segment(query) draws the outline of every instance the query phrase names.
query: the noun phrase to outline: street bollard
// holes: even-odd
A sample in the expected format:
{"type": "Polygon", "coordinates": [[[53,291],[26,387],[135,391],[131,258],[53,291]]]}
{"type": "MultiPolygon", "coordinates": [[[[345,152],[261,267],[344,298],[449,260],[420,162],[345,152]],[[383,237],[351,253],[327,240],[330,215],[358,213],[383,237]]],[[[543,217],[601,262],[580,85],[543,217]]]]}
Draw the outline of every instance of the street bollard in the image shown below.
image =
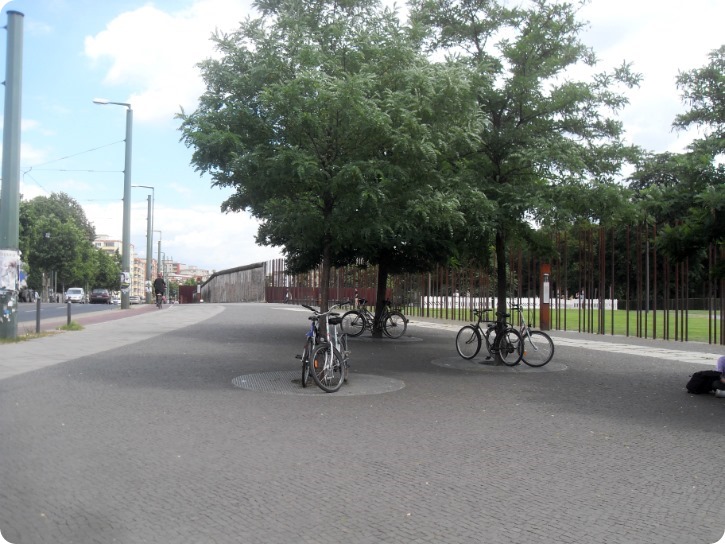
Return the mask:
{"type": "Polygon", "coordinates": [[[71,304],[73,304],[69,301],[68,303],[67,301],[67,325],[70,325],[71,321],[71,304]]]}
{"type": "Polygon", "coordinates": [[[40,297],[36,297],[36,334],[40,334],[40,323],[41,319],[40,316],[41,306],[41,302],[40,297]]]}

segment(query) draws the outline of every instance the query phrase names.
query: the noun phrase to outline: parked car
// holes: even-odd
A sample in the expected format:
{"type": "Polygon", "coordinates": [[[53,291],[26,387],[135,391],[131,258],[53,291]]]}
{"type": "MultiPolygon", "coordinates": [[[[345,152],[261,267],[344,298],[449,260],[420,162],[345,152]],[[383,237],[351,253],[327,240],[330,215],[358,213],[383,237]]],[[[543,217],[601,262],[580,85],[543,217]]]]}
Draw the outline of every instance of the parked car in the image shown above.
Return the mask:
{"type": "Polygon", "coordinates": [[[90,295],[90,303],[92,304],[96,303],[105,304],[111,304],[111,297],[110,293],[107,289],[97,288],[93,289],[90,295]]]}
{"type": "Polygon", "coordinates": [[[141,299],[140,296],[136,295],[131,295],[129,298],[129,303],[132,304],[139,304],[141,303],[141,299]]]}
{"type": "Polygon", "coordinates": [[[119,296],[114,295],[111,299],[111,304],[118,305],[122,304],[121,303],[121,300],[119,296]]]}
{"type": "Polygon", "coordinates": [[[66,292],[65,298],[65,302],[78,303],[86,303],[86,296],[83,288],[69,288],[66,292]]]}

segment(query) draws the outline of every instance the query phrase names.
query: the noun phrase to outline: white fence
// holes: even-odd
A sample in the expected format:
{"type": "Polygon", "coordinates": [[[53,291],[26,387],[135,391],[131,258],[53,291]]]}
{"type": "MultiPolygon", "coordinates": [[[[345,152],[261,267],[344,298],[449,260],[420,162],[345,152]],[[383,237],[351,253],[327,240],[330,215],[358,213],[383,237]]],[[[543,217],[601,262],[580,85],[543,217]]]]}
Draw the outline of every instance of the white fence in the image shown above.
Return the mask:
{"type": "MultiPolygon", "coordinates": [[[[497,298],[481,298],[455,294],[447,297],[421,297],[421,308],[439,309],[442,308],[495,308],[497,305],[497,298]]],[[[576,309],[584,308],[598,310],[600,306],[600,299],[595,299],[551,299],[549,308],[576,309]]],[[[540,308],[540,298],[535,298],[509,299],[520,303],[523,308],[540,308]]],[[[613,309],[618,310],[618,299],[604,299],[604,309],[609,310],[613,309]]]]}

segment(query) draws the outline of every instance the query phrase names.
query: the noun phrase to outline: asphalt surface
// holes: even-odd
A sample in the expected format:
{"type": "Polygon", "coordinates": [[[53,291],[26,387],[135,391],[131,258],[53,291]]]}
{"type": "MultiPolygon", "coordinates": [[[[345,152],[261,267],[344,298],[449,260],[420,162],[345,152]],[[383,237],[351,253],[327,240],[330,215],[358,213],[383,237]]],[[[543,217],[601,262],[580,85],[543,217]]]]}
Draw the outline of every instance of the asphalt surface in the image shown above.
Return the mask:
{"type": "Polygon", "coordinates": [[[455,353],[456,324],[414,319],[401,340],[353,339],[351,381],[333,395],[300,384],[298,359],[307,326],[306,311],[298,307],[272,304],[200,304],[109,312],[115,320],[86,324],[85,329],[0,347],[0,534],[13,544],[74,543],[509,543],[706,544],[718,542],[725,531],[725,399],[688,395],[683,387],[692,371],[713,367],[721,346],[551,332],[557,346],[553,362],[541,369],[495,367],[480,359],[465,363],[455,353]]]}

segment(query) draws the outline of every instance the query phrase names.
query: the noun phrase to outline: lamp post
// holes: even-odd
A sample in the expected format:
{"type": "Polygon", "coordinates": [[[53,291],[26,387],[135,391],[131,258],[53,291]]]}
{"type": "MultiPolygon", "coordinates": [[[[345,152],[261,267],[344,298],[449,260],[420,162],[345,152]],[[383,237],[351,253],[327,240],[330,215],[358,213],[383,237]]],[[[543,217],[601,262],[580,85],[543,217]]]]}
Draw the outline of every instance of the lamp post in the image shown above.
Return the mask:
{"type": "Polygon", "coordinates": [[[158,232],[159,234],[158,246],[157,259],[157,273],[162,270],[161,269],[161,247],[162,235],[162,231],[158,230],[154,230],[153,232],[158,232]]]}
{"type": "Polygon", "coordinates": [[[119,105],[127,108],[126,117],[125,153],[124,174],[123,219],[122,242],[122,273],[121,308],[126,309],[130,308],[130,302],[129,297],[130,293],[131,273],[130,226],[131,177],[132,141],[132,131],[133,111],[130,103],[116,102],[103,99],[94,99],[93,103],[103,105],[119,105]],[[129,285],[124,290],[124,284],[128,281],[129,285]]]}
{"type": "Polygon", "coordinates": [[[153,216],[155,196],[155,190],[153,186],[137,185],[133,185],[132,187],[144,188],[151,189],[152,193],[149,197],[147,220],[147,229],[146,268],[145,272],[146,280],[146,288],[145,295],[146,303],[150,304],[152,300],[152,294],[150,290],[150,284],[152,281],[151,263],[152,257],[152,243],[153,221],[153,216]]]}

